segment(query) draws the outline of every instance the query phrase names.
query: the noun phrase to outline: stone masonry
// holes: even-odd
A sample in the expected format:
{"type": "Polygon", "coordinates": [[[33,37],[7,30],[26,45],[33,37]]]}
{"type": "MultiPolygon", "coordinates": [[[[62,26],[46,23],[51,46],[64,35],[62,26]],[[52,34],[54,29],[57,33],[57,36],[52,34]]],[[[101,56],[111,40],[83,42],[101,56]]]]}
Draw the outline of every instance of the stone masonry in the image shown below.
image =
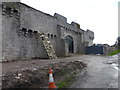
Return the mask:
{"type": "Polygon", "coordinates": [[[84,54],[85,52],[85,46],[89,46],[93,44],[94,34],[93,32],[89,30],[85,31],[86,30],[81,29],[79,24],[75,22],[71,22],[71,24],[67,23],[67,18],[56,13],[52,16],[48,14],[44,13],[29,6],[19,2],[3,2],[2,5],[0,3],[0,10],[2,13],[2,60],[16,60],[25,59],[44,58],[53,58],[60,57],[73,54],[77,54],[79,53],[84,54]],[[46,36],[43,39],[42,35],[46,36]]]}

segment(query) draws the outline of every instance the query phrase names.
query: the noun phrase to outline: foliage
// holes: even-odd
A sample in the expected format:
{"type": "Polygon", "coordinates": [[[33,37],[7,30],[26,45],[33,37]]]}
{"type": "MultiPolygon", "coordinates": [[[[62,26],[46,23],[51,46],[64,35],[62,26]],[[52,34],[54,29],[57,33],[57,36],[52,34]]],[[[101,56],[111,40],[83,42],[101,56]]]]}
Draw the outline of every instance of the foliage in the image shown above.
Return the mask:
{"type": "Polygon", "coordinates": [[[65,78],[66,79],[62,81],[57,84],[57,87],[60,88],[64,88],[70,85],[72,82],[74,78],[74,76],[69,76],[71,77],[65,78]]]}
{"type": "Polygon", "coordinates": [[[120,53],[120,49],[119,49],[117,50],[116,50],[112,52],[111,51],[108,55],[112,56],[113,55],[120,53]]]}

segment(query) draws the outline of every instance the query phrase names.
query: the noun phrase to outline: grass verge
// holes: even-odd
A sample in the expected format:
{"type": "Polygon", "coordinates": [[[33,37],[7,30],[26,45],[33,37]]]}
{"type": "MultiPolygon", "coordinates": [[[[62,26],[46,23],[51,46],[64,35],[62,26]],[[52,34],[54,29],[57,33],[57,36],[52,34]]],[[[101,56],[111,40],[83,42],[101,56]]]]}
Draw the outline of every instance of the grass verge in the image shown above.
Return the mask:
{"type": "Polygon", "coordinates": [[[64,80],[58,83],[57,84],[57,88],[65,88],[72,84],[73,80],[74,80],[75,76],[71,76],[64,79],[64,80]]]}
{"type": "Polygon", "coordinates": [[[57,88],[68,88],[79,76],[81,72],[81,70],[77,70],[73,72],[68,75],[66,75],[64,79],[57,83],[56,82],[57,88]]]}
{"type": "Polygon", "coordinates": [[[112,56],[116,54],[120,53],[120,49],[116,50],[112,52],[111,52],[107,55],[112,56]]]}

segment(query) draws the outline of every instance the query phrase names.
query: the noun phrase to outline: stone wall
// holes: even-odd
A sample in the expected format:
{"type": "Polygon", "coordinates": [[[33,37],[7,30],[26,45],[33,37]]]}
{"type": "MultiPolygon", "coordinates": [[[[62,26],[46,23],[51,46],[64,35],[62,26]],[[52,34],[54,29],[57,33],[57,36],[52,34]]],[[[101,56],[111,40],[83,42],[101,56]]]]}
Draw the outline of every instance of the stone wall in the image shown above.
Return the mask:
{"type": "MultiPolygon", "coordinates": [[[[47,55],[46,52],[42,43],[42,41],[40,40],[40,37],[36,35],[36,33],[34,33],[29,30],[28,30],[28,33],[27,36],[25,34],[26,33],[27,29],[24,28],[20,28],[21,27],[20,25],[22,25],[20,24],[20,20],[21,18],[19,16],[17,17],[17,15],[15,14],[20,13],[16,11],[16,12],[14,11],[13,13],[8,13],[11,12],[11,9],[7,9],[8,11],[5,11],[5,14],[3,15],[3,17],[2,17],[3,20],[2,20],[2,34],[3,36],[2,36],[2,48],[3,48],[2,54],[3,54],[3,60],[19,60],[19,59],[31,59],[31,58],[47,58],[47,55]],[[12,14],[11,16],[10,14],[12,14]]],[[[15,10],[18,10],[19,11],[19,6],[17,6],[17,5],[19,5],[19,3],[16,4],[14,3],[14,4],[13,3],[9,3],[10,6],[9,7],[13,5],[10,5],[10,4],[16,5],[18,8],[15,8],[15,10]]],[[[6,8],[8,8],[7,6],[6,8]]],[[[14,9],[11,7],[12,9],[14,9]]]]}
{"type": "Polygon", "coordinates": [[[112,52],[116,50],[117,50],[117,48],[113,46],[109,46],[108,49],[107,54],[106,52],[107,55],[112,52]]]}
{"type": "Polygon", "coordinates": [[[83,41],[86,46],[92,46],[93,45],[94,33],[92,31],[88,30],[87,31],[83,31],[83,41]]]}
{"type": "MultiPolygon", "coordinates": [[[[85,39],[85,36],[88,34],[84,34],[85,32],[87,33],[88,31],[81,30],[79,24],[75,22],[73,22],[70,24],[67,23],[67,18],[63,16],[56,13],[52,16],[48,14],[44,13],[26,5],[21,3],[12,3],[8,2],[10,3],[4,3],[4,5],[2,9],[3,10],[2,19],[2,30],[3,40],[2,44],[3,52],[2,50],[3,56],[3,60],[15,60],[22,59],[41,58],[48,58],[46,51],[44,47],[41,39],[39,35],[37,34],[43,33],[47,35],[54,49],[57,56],[65,56],[66,50],[64,37],[68,35],[69,35],[73,38],[74,42],[74,53],[85,53],[85,46],[83,41],[87,41],[88,38],[88,43],[89,41],[90,45],[93,39],[90,39],[89,38],[91,38],[90,35],[85,39]]],[[[88,32],[91,33],[91,31],[88,32]]]]}
{"type": "Polygon", "coordinates": [[[117,48],[113,46],[110,46],[106,44],[103,44],[103,49],[104,55],[110,55],[108,54],[114,51],[118,49],[117,48]]]}
{"type": "Polygon", "coordinates": [[[60,37],[64,40],[65,36],[68,36],[69,35],[73,37],[74,41],[74,53],[84,53],[85,51],[84,50],[84,46],[82,42],[82,36],[81,38],[82,33],[80,31],[76,31],[73,29],[69,27],[59,26],[61,28],[59,29],[61,32],[60,31],[61,35],[60,37]]]}
{"type": "Polygon", "coordinates": [[[21,22],[20,20],[21,24],[20,23],[21,27],[29,28],[34,31],[34,30],[40,32],[40,33],[44,33],[48,34],[48,35],[55,50],[57,55],[59,56],[63,56],[65,55],[61,55],[60,52],[63,53],[65,53],[64,49],[64,38],[60,37],[62,36],[59,37],[59,33],[60,33],[63,34],[62,33],[61,31],[59,32],[59,29],[57,27],[58,25],[62,25],[63,26],[65,30],[63,32],[66,33],[65,36],[70,34],[74,39],[75,43],[74,42],[75,53],[82,52],[77,48],[82,48],[81,36],[80,35],[79,31],[76,29],[80,29],[76,27],[79,26],[77,23],[73,22],[70,24],[67,23],[67,18],[56,13],[55,12],[54,16],[49,15],[35,9],[29,7],[29,6],[22,4],[21,7],[21,22]],[[62,48],[59,47],[63,46],[62,48]],[[70,29],[69,31],[67,30],[70,29]],[[59,46],[60,45],[62,46],[59,46]]]}
{"type": "Polygon", "coordinates": [[[2,3],[0,1],[0,62],[2,59],[2,3]]]}

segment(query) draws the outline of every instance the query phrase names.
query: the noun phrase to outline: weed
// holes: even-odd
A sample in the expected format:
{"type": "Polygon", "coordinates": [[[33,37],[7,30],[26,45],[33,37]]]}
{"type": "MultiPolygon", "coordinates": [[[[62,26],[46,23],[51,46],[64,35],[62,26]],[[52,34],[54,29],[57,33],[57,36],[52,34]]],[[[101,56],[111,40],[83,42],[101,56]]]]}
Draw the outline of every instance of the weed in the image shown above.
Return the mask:
{"type": "Polygon", "coordinates": [[[111,51],[108,55],[110,56],[120,53],[120,49],[116,50],[112,52],[111,51]]]}
{"type": "Polygon", "coordinates": [[[72,76],[66,78],[62,81],[58,83],[57,82],[57,87],[60,88],[64,88],[70,85],[75,77],[75,76],[72,75],[72,76]]]}

